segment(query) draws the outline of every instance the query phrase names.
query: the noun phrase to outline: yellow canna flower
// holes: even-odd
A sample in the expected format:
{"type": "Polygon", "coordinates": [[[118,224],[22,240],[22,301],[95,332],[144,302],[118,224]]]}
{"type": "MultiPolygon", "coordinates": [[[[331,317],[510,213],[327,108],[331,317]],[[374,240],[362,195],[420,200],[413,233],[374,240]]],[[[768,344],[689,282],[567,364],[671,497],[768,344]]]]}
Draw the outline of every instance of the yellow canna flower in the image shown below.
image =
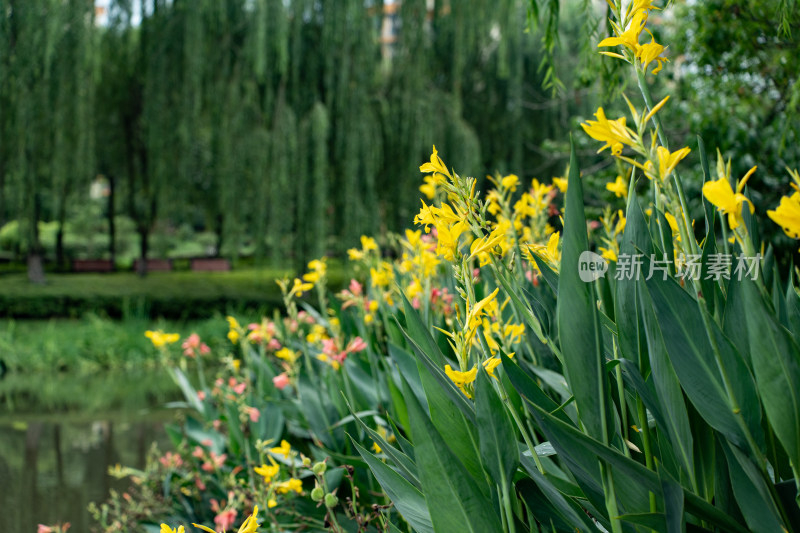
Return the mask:
{"type": "Polygon", "coordinates": [[[492,357],[483,362],[483,365],[485,369],[490,376],[494,377],[494,371],[497,366],[501,363],[500,357],[492,357]]]}
{"type": "Polygon", "coordinates": [[[177,529],[173,529],[171,528],[167,525],[163,523],[161,525],[161,533],[184,533],[184,526],[180,525],[177,529]]]}
{"type": "Polygon", "coordinates": [[[377,288],[384,287],[388,287],[394,279],[394,275],[391,263],[383,261],[378,268],[370,268],[370,275],[372,286],[377,288]]]}
{"type": "MultiPolygon", "coordinates": [[[[337,360],[332,358],[325,353],[321,353],[316,356],[317,360],[319,360],[330,365],[335,370],[339,370],[341,365],[337,360]]],[[[366,316],[371,316],[370,314],[366,316]]]]}
{"type": "Polygon", "coordinates": [[[512,174],[502,178],[500,183],[503,188],[512,192],[516,190],[519,180],[518,176],[512,174]]]}
{"type": "Polygon", "coordinates": [[[624,145],[632,146],[638,142],[638,137],[631,129],[626,126],[626,118],[624,117],[614,120],[610,120],[606,118],[603,108],[600,106],[595,114],[596,121],[587,120],[587,122],[580,125],[588,135],[596,140],[607,143],[597,151],[601,152],[607,148],[611,148],[612,154],[616,156],[621,154],[624,145]]]}
{"type": "Polygon", "coordinates": [[[453,370],[450,365],[445,365],[445,373],[451,380],[468,397],[472,397],[465,387],[467,385],[475,381],[477,374],[477,367],[473,367],[471,370],[464,372],[453,370]]]}
{"type": "Polygon", "coordinates": [[[438,173],[448,177],[452,178],[444,163],[438,155],[435,145],[434,145],[430,160],[431,161],[420,166],[420,171],[424,173],[430,173],[434,174],[438,173]]]}
{"type": "Polygon", "coordinates": [[[619,198],[626,198],[628,193],[628,185],[622,176],[618,175],[615,181],[606,184],[606,189],[615,194],[619,198]]]}
{"type": "Polygon", "coordinates": [[[347,250],[348,255],[348,259],[351,261],[358,261],[364,258],[364,254],[362,251],[355,248],[352,248],[347,250]]]}
{"type": "Polygon", "coordinates": [[[781,198],[779,206],[774,210],[768,210],[767,214],[776,224],[780,225],[786,234],[790,237],[796,239],[800,238],[800,193],[794,192],[790,197],[784,196],[781,198]]]}
{"type": "Polygon", "coordinates": [[[603,247],[598,247],[601,252],[601,256],[606,259],[610,261],[615,262],[618,260],[617,253],[612,249],[607,248],[603,247]]]}
{"type": "Polygon", "coordinates": [[[483,299],[476,303],[472,308],[468,310],[465,322],[465,326],[469,333],[468,340],[471,340],[471,338],[474,333],[475,328],[480,324],[481,318],[486,308],[499,292],[499,288],[496,288],[495,290],[483,299]]]}
{"type": "Polygon", "coordinates": [[[425,204],[424,200],[421,200],[422,206],[420,212],[416,215],[414,219],[414,223],[420,225],[424,225],[426,233],[429,231],[429,225],[435,225],[436,221],[433,210],[435,208],[433,205],[429,206],[425,204]]]}
{"type": "Polygon", "coordinates": [[[754,211],[754,207],[752,203],[741,191],[749,178],[753,174],[757,167],[753,166],[738,184],[735,193],[733,190],[728,179],[722,177],[715,181],[706,182],[703,186],[703,195],[708,201],[717,207],[718,211],[722,214],[727,214],[730,228],[735,229],[739,227],[744,222],[741,214],[743,205],[746,201],[749,205],[751,215],[754,211]]]}
{"type": "Polygon", "coordinates": [[[303,275],[303,280],[310,283],[317,283],[326,275],[327,269],[325,258],[320,259],[315,259],[308,263],[309,272],[303,275]]]}
{"type": "Polygon", "coordinates": [[[656,61],[657,65],[653,71],[653,75],[658,74],[663,67],[663,63],[668,60],[660,55],[665,51],[665,47],[657,43],[651,33],[651,42],[639,46],[636,56],[640,60],[645,71],[647,70],[648,66],[651,62],[656,61]]]}
{"type": "Polygon", "coordinates": [[[470,247],[470,259],[483,253],[490,252],[503,241],[506,239],[506,231],[498,225],[490,234],[475,240],[470,247]]]}
{"type": "Polygon", "coordinates": [[[304,293],[313,289],[313,283],[306,282],[302,282],[299,278],[294,278],[293,285],[289,293],[289,297],[294,296],[301,297],[304,293]]]}
{"type": "Polygon", "coordinates": [[[270,456],[271,465],[263,464],[259,467],[254,468],[255,473],[261,475],[264,479],[265,483],[270,483],[273,477],[279,473],[280,467],[270,456]]]}
{"type": "Polygon", "coordinates": [[[175,343],[180,339],[180,335],[176,333],[165,333],[161,330],[153,331],[148,329],[144,334],[147,338],[151,340],[152,344],[157,348],[161,348],[169,344],[175,343]]]}
{"type": "Polygon", "coordinates": [[[286,494],[292,490],[298,494],[302,493],[302,481],[298,479],[294,478],[290,478],[289,480],[281,482],[276,485],[275,489],[278,494],[286,494]]]}
{"type": "Polygon", "coordinates": [[[455,254],[458,249],[459,238],[468,228],[467,222],[463,220],[449,224],[442,222],[436,224],[438,242],[437,243],[436,254],[448,261],[455,261],[455,254]]]}
{"type": "MultiPolygon", "coordinates": [[[[677,220],[675,216],[668,212],[664,212],[664,215],[670,227],[672,234],[675,235],[679,234],[679,229],[677,220]]],[[[677,240],[680,241],[680,236],[677,236],[677,240]]]]}
{"type": "MultiPolygon", "coordinates": [[[[686,147],[680,149],[674,152],[671,152],[662,146],[657,146],[657,154],[659,166],[659,176],[662,181],[666,180],[676,167],[678,163],[690,153],[690,148],[686,147]]],[[[652,173],[647,174],[652,180],[652,173]]]]}
{"type": "Polygon", "coordinates": [[[434,178],[434,175],[430,175],[423,178],[424,184],[419,187],[420,192],[422,192],[429,199],[433,199],[436,194],[437,184],[440,182],[434,178]]]}
{"type": "Polygon", "coordinates": [[[552,180],[553,184],[558,188],[561,193],[566,193],[567,191],[568,183],[567,179],[558,177],[553,177],[552,180]]]}
{"type": "Polygon", "coordinates": [[[258,510],[258,506],[254,506],[253,514],[248,517],[239,528],[238,533],[257,533],[258,525],[257,518],[258,510]]]}
{"type": "Polygon", "coordinates": [[[511,344],[515,344],[519,341],[525,330],[525,326],[522,324],[506,324],[503,329],[503,335],[506,340],[511,344]]]}
{"type": "Polygon", "coordinates": [[[268,508],[273,508],[277,506],[277,502],[274,498],[270,498],[267,503],[268,508]]]}
{"type": "Polygon", "coordinates": [[[288,459],[291,452],[291,447],[287,440],[281,440],[280,446],[271,448],[269,451],[274,454],[281,455],[288,459]]]}
{"type": "Polygon", "coordinates": [[[377,251],[378,247],[376,242],[374,238],[362,235],[360,239],[361,240],[362,248],[364,252],[373,251],[377,251]]]}
{"type": "Polygon", "coordinates": [[[275,353],[275,356],[290,363],[293,363],[299,358],[300,354],[286,347],[283,347],[275,353]]]}
{"type": "Polygon", "coordinates": [[[640,9],[634,15],[626,30],[615,37],[609,37],[601,41],[597,47],[606,47],[623,46],[632,52],[636,53],[639,46],[639,37],[647,21],[648,15],[646,10],[640,9]]]}
{"type": "Polygon", "coordinates": [[[558,271],[561,256],[559,248],[560,236],[559,232],[555,232],[550,235],[547,245],[532,244],[526,247],[527,256],[533,265],[535,262],[530,254],[535,254],[539,257],[544,260],[553,268],[558,271]]]}
{"type": "Polygon", "coordinates": [[[636,13],[641,10],[647,10],[654,9],[658,10],[661,9],[653,5],[653,0],[635,0],[628,5],[628,14],[632,13],[636,13]]]}

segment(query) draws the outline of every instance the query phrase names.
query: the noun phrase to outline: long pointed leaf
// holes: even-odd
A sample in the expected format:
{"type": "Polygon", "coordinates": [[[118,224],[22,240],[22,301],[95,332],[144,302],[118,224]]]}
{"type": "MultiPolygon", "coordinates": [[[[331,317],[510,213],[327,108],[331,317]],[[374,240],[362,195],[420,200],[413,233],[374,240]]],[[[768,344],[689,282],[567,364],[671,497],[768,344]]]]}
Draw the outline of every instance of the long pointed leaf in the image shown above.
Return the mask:
{"type": "Polygon", "coordinates": [[[491,500],[487,497],[488,487],[484,486],[482,490],[433,425],[415,398],[406,387],[411,425],[411,429],[423,491],[436,533],[484,533],[502,530],[497,510],[491,500]]]}
{"type": "Polygon", "coordinates": [[[579,259],[581,254],[589,250],[582,186],[574,141],[571,145],[570,166],[565,204],[565,216],[561,267],[559,273],[557,318],[559,338],[565,373],[576,403],[582,424],[591,435],[601,440],[607,440],[611,432],[607,377],[602,356],[602,339],[593,285],[580,280],[579,259]]]}

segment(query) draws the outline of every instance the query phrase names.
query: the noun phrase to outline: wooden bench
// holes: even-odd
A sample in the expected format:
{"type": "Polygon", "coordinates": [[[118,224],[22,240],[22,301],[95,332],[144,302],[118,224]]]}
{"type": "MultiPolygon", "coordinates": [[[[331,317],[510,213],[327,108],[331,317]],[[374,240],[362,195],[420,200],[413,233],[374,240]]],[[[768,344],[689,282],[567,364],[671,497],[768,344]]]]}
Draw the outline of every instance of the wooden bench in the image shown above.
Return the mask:
{"type": "Polygon", "coordinates": [[[224,258],[196,258],[191,260],[190,265],[191,271],[231,271],[231,265],[229,260],[224,258]]]}
{"type": "MultiPolygon", "coordinates": [[[[173,271],[173,266],[172,261],[167,259],[147,259],[146,264],[146,268],[148,272],[165,271],[173,271]]],[[[134,272],[138,272],[139,270],[140,259],[135,259],[133,267],[134,272]]]]}
{"type": "Polygon", "coordinates": [[[72,268],[74,272],[114,272],[114,265],[111,260],[103,259],[92,259],[88,260],[80,259],[76,259],[72,261],[72,268]]]}

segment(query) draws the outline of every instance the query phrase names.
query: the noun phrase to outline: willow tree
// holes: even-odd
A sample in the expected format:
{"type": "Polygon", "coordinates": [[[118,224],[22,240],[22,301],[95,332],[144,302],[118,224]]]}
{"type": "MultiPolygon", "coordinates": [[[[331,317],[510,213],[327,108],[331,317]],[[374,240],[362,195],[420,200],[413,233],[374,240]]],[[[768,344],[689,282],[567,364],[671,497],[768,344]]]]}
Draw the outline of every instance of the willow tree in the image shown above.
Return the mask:
{"type": "Polygon", "coordinates": [[[38,282],[44,282],[43,257],[44,253],[39,234],[39,222],[45,215],[54,216],[61,222],[58,242],[62,243],[66,203],[75,185],[88,182],[87,177],[91,171],[91,147],[93,130],[91,123],[92,84],[91,79],[91,53],[92,9],[86,2],[50,0],[9,0],[1,13],[0,36],[3,42],[0,103],[3,107],[0,116],[3,148],[0,152],[0,190],[14,189],[15,200],[10,210],[19,222],[22,245],[26,249],[29,279],[38,282]]]}
{"type": "MultiPolygon", "coordinates": [[[[97,173],[107,176],[112,192],[107,208],[112,253],[116,203],[133,221],[140,238],[139,258],[147,258],[154,229],[187,225],[216,233],[216,252],[234,258],[248,242],[257,256],[283,264],[302,263],[321,253],[341,253],[363,234],[403,229],[418,208],[419,162],[427,157],[434,142],[463,172],[474,175],[515,171],[525,177],[553,162],[551,156],[537,147],[549,137],[562,137],[555,108],[534,108],[543,100],[540,41],[524,31],[527,0],[403,0],[396,15],[386,14],[377,0],[142,0],[112,0],[108,25],[92,25],[89,3],[82,0],[14,0],[0,18],[0,34],[9,45],[0,48],[0,105],[3,109],[0,150],[0,216],[13,217],[24,207],[25,221],[45,214],[63,222],[82,180],[97,173]],[[396,16],[396,42],[382,44],[380,32],[385,17],[396,16]],[[8,203],[9,192],[14,192],[20,208],[8,203]],[[73,123],[84,133],[72,135],[73,123]],[[43,17],[45,8],[58,16],[43,17]]],[[[36,224],[25,224],[30,242],[37,243],[36,224]]]]}

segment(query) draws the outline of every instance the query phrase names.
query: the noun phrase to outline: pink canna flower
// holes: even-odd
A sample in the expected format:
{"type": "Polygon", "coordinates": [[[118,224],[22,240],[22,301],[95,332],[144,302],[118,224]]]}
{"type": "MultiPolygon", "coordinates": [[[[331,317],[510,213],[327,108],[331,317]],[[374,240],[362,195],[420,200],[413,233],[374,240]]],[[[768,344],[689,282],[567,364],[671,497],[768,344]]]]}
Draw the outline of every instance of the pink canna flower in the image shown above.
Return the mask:
{"type": "Polygon", "coordinates": [[[171,452],[167,452],[164,456],[158,459],[164,467],[169,468],[178,468],[183,465],[183,460],[179,454],[171,452]]]}
{"type": "Polygon", "coordinates": [[[196,333],[192,333],[182,344],[182,348],[186,349],[190,348],[194,349],[199,347],[200,343],[200,336],[196,333]]]}
{"type": "Polygon", "coordinates": [[[254,407],[247,407],[246,410],[249,417],[252,422],[258,422],[258,421],[260,417],[260,410],[254,407]]]}
{"type": "Polygon", "coordinates": [[[356,280],[352,278],[349,284],[349,289],[353,296],[360,296],[362,293],[363,289],[363,285],[356,280]]]}
{"type": "Polygon", "coordinates": [[[232,527],[236,519],[237,513],[236,509],[228,509],[220,513],[214,518],[214,522],[218,530],[225,531],[232,527]]]}
{"type": "Polygon", "coordinates": [[[200,348],[201,342],[199,335],[197,333],[193,333],[181,344],[183,351],[184,355],[192,358],[196,356],[196,349],[200,348]]]}
{"type": "Polygon", "coordinates": [[[275,351],[279,350],[282,346],[280,342],[277,339],[273,338],[267,343],[267,349],[275,351]]]}
{"type": "Polygon", "coordinates": [[[338,351],[335,340],[333,339],[323,339],[322,341],[323,349],[323,353],[329,356],[335,355],[338,351]]]}
{"type": "Polygon", "coordinates": [[[287,373],[283,372],[273,378],[273,383],[278,390],[283,390],[286,386],[290,384],[290,380],[287,373]]]}
{"type": "Polygon", "coordinates": [[[210,350],[209,346],[205,343],[201,343],[199,350],[201,354],[205,355],[209,354],[211,350],[210,350]]]}
{"type": "Polygon", "coordinates": [[[346,352],[351,353],[356,353],[364,350],[367,348],[367,344],[359,335],[350,341],[347,346],[346,352]]]}

